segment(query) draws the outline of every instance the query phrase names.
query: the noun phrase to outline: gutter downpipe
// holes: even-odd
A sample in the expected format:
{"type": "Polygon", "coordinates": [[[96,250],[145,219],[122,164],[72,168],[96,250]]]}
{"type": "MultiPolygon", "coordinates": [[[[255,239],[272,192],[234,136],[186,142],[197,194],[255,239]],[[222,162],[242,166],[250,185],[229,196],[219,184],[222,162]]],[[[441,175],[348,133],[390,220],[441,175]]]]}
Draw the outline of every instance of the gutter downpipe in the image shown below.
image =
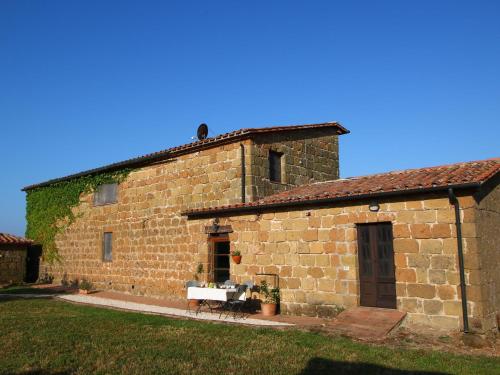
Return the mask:
{"type": "Polygon", "coordinates": [[[462,304],[463,320],[463,329],[464,333],[469,333],[469,327],[467,305],[467,303],[464,263],[463,246],[460,213],[460,207],[459,202],[452,188],[448,188],[448,194],[450,202],[454,207],[455,213],[455,217],[457,233],[457,240],[458,254],[460,277],[461,300],[462,304]]]}
{"type": "Polygon", "coordinates": [[[245,151],[244,144],[240,142],[241,152],[241,203],[245,203],[246,201],[246,176],[245,155],[245,151]]]}

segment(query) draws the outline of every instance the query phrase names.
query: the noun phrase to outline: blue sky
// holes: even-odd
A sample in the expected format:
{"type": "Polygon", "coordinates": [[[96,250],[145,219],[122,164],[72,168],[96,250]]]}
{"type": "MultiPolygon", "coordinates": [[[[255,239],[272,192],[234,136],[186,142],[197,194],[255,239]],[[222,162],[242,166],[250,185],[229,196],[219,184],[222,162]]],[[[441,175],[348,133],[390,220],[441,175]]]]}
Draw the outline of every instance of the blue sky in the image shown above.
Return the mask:
{"type": "Polygon", "coordinates": [[[213,135],[240,128],[339,120],[352,133],[341,138],[341,173],[342,177],[500,156],[500,2],[496,1],[238,1],[42,1],[6,0],[0,2],[0,117],[1,137],[0,232],[25,233],[23,186],[189,142],[199,123],[207,122],[213,135]]]}

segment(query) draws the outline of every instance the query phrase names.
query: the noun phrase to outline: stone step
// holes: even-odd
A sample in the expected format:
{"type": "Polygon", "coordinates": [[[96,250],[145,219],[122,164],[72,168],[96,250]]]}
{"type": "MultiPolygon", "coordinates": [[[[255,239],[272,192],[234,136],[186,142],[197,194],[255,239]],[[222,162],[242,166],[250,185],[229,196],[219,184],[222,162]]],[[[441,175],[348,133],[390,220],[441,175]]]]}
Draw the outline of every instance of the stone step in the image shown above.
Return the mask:
{"type": "Polygon", "coordinates": [[[368,307],[357,307],[345,311],[337,316],[336,320],[329,324],[327,328],[333,331],[338,331],[349,336],[357,338],[368,338],[379,339],[384,337],[401,322],[406,315],[406,313],[397,310],[368,307]]]}

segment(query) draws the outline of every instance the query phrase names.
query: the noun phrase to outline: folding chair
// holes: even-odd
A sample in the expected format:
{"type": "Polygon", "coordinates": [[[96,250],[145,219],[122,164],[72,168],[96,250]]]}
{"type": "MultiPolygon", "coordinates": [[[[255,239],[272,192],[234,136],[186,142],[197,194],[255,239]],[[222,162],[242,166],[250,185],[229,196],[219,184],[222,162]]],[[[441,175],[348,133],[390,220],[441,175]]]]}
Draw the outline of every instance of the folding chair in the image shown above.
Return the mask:
{"type": "Polygon", "coordinates": [[[236,319],[237,314],[242,312],[242,308],[246,301],[246,291],[248,286],[246,284],[242,284],[237,287],[237,291],[233,294],[232,298],[227,301],[222,305],[222,309],[219,317],[219,319],[226,310],[226,319],[233,312],[233,318],[236,319]]]}
{"type": "MultiPolygon", "coordinates": [[[[198,281],[194,280],[189,280],[191,281],[186,282],[185,286],[186,290],[190,287],[197,287],[200,285],[198,281]]],[[[190,305],[190,300],[188,300],[186,312],[187,311],[188,313],[191,312],[190,305]]],[[[196,310],[196,314],[198,313],[201,306],[202,300],[198,300],[200,304],[196,310]]]]}

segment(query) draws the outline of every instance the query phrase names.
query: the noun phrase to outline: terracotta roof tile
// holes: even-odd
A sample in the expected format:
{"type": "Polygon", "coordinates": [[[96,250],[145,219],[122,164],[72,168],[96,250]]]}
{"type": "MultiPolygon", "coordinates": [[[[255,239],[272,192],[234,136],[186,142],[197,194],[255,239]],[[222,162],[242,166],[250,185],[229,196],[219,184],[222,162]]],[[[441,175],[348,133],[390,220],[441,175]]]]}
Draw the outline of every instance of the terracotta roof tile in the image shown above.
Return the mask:
{"type": "Polygon", "coordinates": [[[25,238],[5,233],[0,233],[0,244],[4,244],[23,245],[28,245],[33,243],[33,241],[25,238]]]}
{"type": "Polygon", "coordinates": [[[352,199],[357,197],[366,198],[372,195],[400,192],[400,193],[425,191],[434,188],[445,188],[467,184],[475,184],[479,186],[484,182],[500,172],[500,158],[467,162],[441,166],[390,172],[317,183],[301,186],[269,196],[255,202],[186,211],[184,214],[189,215],[204,214],[228,211],[234,211],[240,209],[263,207],[284,204],[305,203],[309,201],[352,199]]]}
{"type": "Polygon", "coordinates": [[[294,125],[265,127],[259,128],[246,128],[223,134],[213,137],[178,146],[119,162],[59,178],[54,179],[25,187],[21,190],[25,191],[87,175],[136,166],[150,162],[171,158],[186,153],[194,152],[199,150],[221,144],[229,143],[248,138],[255,134],[279,132],[298,130],[308,130],[324,128],[335,128],[338,134],[346,134],[350,132],[338,122],[325,122],[325,123],[294,125]]]}

